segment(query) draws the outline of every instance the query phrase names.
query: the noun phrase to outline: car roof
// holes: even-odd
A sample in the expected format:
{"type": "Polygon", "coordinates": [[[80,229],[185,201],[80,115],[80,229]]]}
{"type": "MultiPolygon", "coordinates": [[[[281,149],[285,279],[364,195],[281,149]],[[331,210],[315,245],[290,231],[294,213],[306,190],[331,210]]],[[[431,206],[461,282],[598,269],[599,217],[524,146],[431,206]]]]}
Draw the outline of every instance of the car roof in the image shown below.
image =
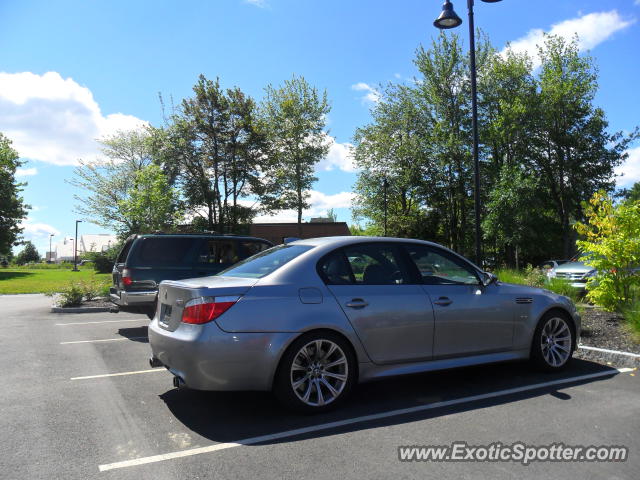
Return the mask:
{"type": "Polygon", "coordinates": [[[272,243],[267,240],[262,238],[249,236],[229,234],[201,233],[158,233],[156,234],[139,234],[129,237],[134,239],[141,238],[206,238],[248,240],[262,241],[268,243],[272,243]]]}
{"type": "Polygon", "coordinates": [[[388,237],[364,236],[332,236],[330,237],[321,237],[299,240],[290,243],[290,244],[316,246],[322,246],[329,245],[337,247],[339,246],[365,242],[390,242],[394,243],[398,242],[407,243],[416,243],[425,244],[440,248],[446,248],[441,245],[435,243],[422,240],[404,238],[388,237]]]}
{"type": "Polygon", "coordinates": [[[454,251],[442,245],[432,242],[416,239],[389,237],[361,236],[334,236],[330,237],[321,237],[294,241],[289,243],[291,245],[305,245],[315,247],[319,247],[323,251],[344,246],[360,243],[378,242],[383,243],[412,243],[426,245],[449,252],[474,266],[477,270],[482,270],[469,259],[454,251]]]}

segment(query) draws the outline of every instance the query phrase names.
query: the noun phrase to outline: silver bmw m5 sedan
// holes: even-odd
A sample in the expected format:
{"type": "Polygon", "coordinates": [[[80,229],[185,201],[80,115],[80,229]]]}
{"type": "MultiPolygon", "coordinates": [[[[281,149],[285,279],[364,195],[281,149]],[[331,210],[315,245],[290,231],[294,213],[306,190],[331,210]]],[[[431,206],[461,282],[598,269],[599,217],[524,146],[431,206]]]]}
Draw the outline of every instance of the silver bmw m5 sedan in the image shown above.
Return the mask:
{"type": "Polygon", "coordinates": [[[581,319],[570,299],[542,289],[503,283],[454,252],[434,243],[417,240],[369,237],[330,237],[296,241],[266,250],[210,277],[160,283],[157,312],[149,327],[152,366],[165,366],[174,376],[174,386],[203,390],[272,390],[285,405],[308,412],[321,412],[342,403],[356,383],[390,376],[527,358],[543,369],[554,371],[566,367],[579,340],[581,319]]]}

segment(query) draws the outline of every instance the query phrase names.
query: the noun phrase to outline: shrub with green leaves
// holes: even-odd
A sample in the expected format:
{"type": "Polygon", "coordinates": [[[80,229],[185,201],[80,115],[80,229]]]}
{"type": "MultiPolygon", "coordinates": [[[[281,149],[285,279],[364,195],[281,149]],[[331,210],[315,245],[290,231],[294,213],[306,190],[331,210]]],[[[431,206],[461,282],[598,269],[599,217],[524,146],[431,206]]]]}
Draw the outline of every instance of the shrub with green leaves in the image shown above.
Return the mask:
{"type": "Polygon", "coordinates": [[[589,279],[587,286],[587,298],[609,311],[618,310],[632,300],[631,295],[633,287],[640,287],[640,274],[634,269],[640,265],[640,201],[629,201],[616,205],[605,192],[597,192],[584,206],[587,223],[578,223],[574,226],[583,239],[577,242],[578,246],[584,254],[586,264],[597,270],[598,274],[589,279]]]}
{"type": "Polygon", "coordinates": [[[59,296],[59,306],[64,307],[72,307],[81,305],[83,300],[85,291],[82,285],[75,283],[71,283],[71,284],[63,288],[58,292],[59,296]]]}

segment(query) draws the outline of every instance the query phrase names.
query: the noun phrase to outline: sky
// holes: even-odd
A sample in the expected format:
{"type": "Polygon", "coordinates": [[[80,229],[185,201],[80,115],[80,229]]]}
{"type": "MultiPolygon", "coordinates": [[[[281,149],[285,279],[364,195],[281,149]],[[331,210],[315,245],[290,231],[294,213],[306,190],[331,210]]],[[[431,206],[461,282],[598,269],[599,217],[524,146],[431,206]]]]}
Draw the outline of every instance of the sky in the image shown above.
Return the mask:
{"type": "MultiPolygon", "coordinates": [[[[268,84],[279,85],[294,74],[303,76],[316,87],[327,90],[332,107],[327,123],[332,145],[328,156],[317,165],[317,182],[310,193],[311,208],[304,212],[305,219],[323,214],[332,207],[341,221],[352,222],[350,207],[356,174],[348,154],[355,130],[370,120],[369,110],[376,103],[378,86],[390,82],[407,82],[417,73],[412,62],[418,45],[428,46],[439,31],[431,24],[441,10],[442,0],[316,0],[134,0],[20,1],[0,0],[0,130],[11,139],[25,163],[18,172],[20,181],[27,181],[23,197],[32,208],[23,224],[25,239],[33,241],[43,255],[48,248],[49,234],[55,234],[54,242],[74,233],[78,190],[67,183],[79,158],[90,161],[100,157],[98,139],[123,129],[135,128],[146,123],[160,125],[163,119],[158,94],[177,103],[190,94],[199,74],[220,79],[223,88],[237,86],[259,100],[268,84]]],[[[599,91],[594,103],[605,110],[612,130],[630,132],[639,123],[640,91],[640,0],[504,0],[497,3],[475,2],[475,24],[484,30],[498,50],[509,44],[515,49],[533,52],[545,31],[569,37],[579,33],[581,50],[592,54],[599,68],[599,91]]],[[[620,188],[640,180],[640,144],[630,146],[628,162],[618,169],[620,188]]],[[[296,221],[294,212],[281,212],[274,217],[260,217],[257,221],[296,221]]],[[[80,224],[80,233],[106,233],[105,229],[87,222],[80,224]]],[[[454,9],[466,21],[466,1],[455,0],[454,9]]],[[[458,31],[465,40],[468,34],[466,22],[458,31]]]]}

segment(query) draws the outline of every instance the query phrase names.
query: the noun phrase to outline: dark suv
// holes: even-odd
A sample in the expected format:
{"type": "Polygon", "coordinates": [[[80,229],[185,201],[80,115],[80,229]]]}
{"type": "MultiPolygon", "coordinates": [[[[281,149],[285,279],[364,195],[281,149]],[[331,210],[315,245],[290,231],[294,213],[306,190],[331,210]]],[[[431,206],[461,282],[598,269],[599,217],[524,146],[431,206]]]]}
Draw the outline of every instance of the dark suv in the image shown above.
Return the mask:
{"type": "Polygon", "coordinates": [[[117,258],[112,272],[113,284],[110,290],[110,300],[116,305],[118,310],[146,314],[152,319],[155,309],[156,297],[159,283],[163,280],[174,280],[214,275],[237,262],[271,247],[272,243],[267,240],[251,237],[203,234],[151,234],[147,235],[134,235],[128,238],[117,258]]]}

